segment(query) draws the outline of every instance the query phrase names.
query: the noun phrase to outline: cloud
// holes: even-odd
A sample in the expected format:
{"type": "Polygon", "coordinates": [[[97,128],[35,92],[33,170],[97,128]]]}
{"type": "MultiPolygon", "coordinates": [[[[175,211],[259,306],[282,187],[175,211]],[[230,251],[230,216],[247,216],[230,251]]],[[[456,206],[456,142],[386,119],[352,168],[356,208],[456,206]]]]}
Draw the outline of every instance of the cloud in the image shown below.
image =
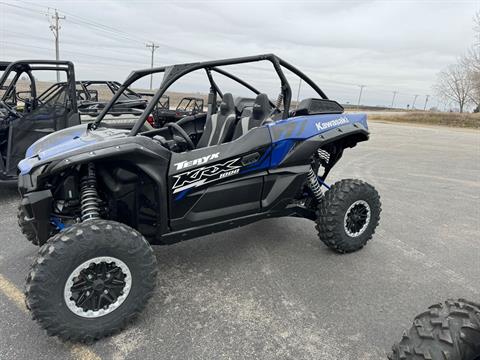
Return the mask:
{"type": "MultiPolygon", "coordinates": [[[[430,92],[437,73],[463,53],[473,41],[472,18],[479,7],[476,2],[418,1],[201,1],[152,2],[148,1],[52,1],[41,3],[9,2],[30,9],[30,11],[0,4],[0,54],[3,59],[30,58],[35,57],[44,58],[53,56],[53,41],[44,12],[47,6],[59,8],[68,18],[62,22],[61,37],[61,57],[74,61],[80,78],[105,78],[123,81],[132,69],[149,67],[149,50],[144,46],[147,41],[159,42],[160,47],[155,54],[156,65],[250,55],[260,53],[273,52],[302,69],[328,91],[329,97],[356,103],[360,83],[365,85],[364,102],[372,105],[389,104],[394,90],[400,91],[399,105],[409,104],[414,94],[425,95],[430,92]]],[[[267,81],[268,72],[249,69],[246,73],[258,81],[260,77],[272,93],[276,87],[275,81],[267,81]]],[[[194,91],[203,90],[202,85],[189,82],[194,91]]]]}

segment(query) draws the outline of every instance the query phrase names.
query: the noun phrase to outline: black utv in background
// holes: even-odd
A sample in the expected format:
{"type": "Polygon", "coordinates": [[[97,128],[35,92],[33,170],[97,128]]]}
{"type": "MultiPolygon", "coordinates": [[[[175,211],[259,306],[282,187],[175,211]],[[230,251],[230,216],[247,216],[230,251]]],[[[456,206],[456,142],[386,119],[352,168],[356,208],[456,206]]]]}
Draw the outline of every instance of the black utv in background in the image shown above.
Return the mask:
{"type": "Polygon", "coordinates": [[[187,116],[201,115],[205,115],[206,113],[204,109],[204,101],[202,98],[192,97],[183,97],[180,101],[175,109],[170,110],[169,106],[165,106],[157,107],[152,113],[155,122],[153,126],[159,128],[165,126],[165,124],[172,122],[176,122],[181,119],[187,116]]]}
{"type": "MultiPolygon", "coordinates": [[[[103,109],[120,87],[122,85],[115,81],[88,80],[90,81],[77,81],[76,86],[76,91],[78,106],[78,108],[81,113],[98,115],[99,111],[103,109]]],[[[135,110],[141,110],[145,109],[149,101],[139,94],[130,89],[127,89],[109,113],[114,114],[122,114],[130,112],[135,112],[135,110]]]]}
{"type": "MultiPolygon", "coordinates": [[[[2,73],[0,80],[0,181],[15,181],[18,173],[17,166],[20,160],[24,158],[27,148],[39,139],[56,131],[94,121],[105,105],[113,96],[120,86],[119,82],[109,81],[76,81],[73,63],[66,61],[34,60],[24,60],[15,62],[0,62],[0,69],[2,73]],[[58,71],[62,80],[44,89],[46,82],[40,79],[54,78],[58,71]]],[[[128,88],[122,95],[117,104],[109,110],[108,115],[102,120],[103,126],[125,129],[130,129],[147,106],[148,100],[128,88]]],[[[149,130],[153,127],[147,122],[144,126],[144,130],[149,130]]]]}
{"type": "Polygon", "coordinates": [[[17,179],[17,163],[24,158],[26,149],[37,140],[55,131],[80,124],[81,120],[78,111],[76,99],[74,65],[69,61],[25,60],[12,63],[0,62],[0,69],[3,73],[0,79],[0,181],[13,180],[17,179]],[[66,77],[66,81],[41,93],[38,85],[37,74],[57,71],[66,77]],[[28,83],[28,90],[21,90],[16,87],[20,81],[28,83]]]}

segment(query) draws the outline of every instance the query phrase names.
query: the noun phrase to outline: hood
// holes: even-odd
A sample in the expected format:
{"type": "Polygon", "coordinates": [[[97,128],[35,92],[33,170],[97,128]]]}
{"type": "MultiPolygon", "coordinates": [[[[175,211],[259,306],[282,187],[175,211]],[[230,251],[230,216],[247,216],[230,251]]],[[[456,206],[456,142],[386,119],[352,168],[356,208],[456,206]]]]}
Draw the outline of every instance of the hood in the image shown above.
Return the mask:
{"type": "MultiPolygon", "coordinates": [[[[53,148],[64,147],[67,143],[71,146],[74,144],[69,140],[74,140],[80,138],[80,136],[86,134],[87,130],[87,124],[83,124],[72,127],[60,130],[43,137],[35,142],[27,149],[26,154],[26,158],[38,155],[49,148],[53,148]]],[[[65,151],[69,150],[68,147],[65,151]]]]}
{"type": "Polygon", "coordinates": [[[38,140],[27,149],[26,154],[26,158],[19,163],[18,167],[22,175],[28,172],[35,166],[49,160],[66,154],[71,151],[89,147],[97,144],[121,137],[127,137],[129,132],[128,130],[101,128],[94,130],[88,130],[86,124],[75,126],[61,130],[48,135],[38,140]]]}

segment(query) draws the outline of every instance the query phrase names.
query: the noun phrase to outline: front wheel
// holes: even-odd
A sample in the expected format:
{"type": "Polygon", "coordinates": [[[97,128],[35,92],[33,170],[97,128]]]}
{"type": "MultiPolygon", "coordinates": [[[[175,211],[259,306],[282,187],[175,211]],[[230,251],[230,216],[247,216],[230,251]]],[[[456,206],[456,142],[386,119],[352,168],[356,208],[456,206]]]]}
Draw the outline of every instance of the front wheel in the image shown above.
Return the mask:
{"type": "Polygon", "coordinates": [[[139,314],[153,293],[156,274],[156,260],[151,247],[142,235],[135,230],[121,223],[103,220],[91,220],[73,226],[49,239],[41,248],[26,280],[26,304],[32,313],[32,317],[52,336],[57,336],[64,340],[88,342],[113,334],[125,327],[131,320],[139,314]]]}
{"type": "Polygon", "coordinates": [[[318,206],[317,227],[319,237],[328,247],[339,253],[348,253],[356,251],[362,248],[372,237],[379,222],[381,209],[380,197],[373,186],[360,180],[350,179],[345,179],[334,184],[325,194],[318,206]]]}
{"type": "Polygon", "coordinates": [[[21,231],[28,241],[35,245],[41,245],[43,244],[39,244],[35,231],[32,225],[28,222],[26,213],[23,207],[24,206],[19,205],[18,207],[17,214],[17,221],[21,231]]]}

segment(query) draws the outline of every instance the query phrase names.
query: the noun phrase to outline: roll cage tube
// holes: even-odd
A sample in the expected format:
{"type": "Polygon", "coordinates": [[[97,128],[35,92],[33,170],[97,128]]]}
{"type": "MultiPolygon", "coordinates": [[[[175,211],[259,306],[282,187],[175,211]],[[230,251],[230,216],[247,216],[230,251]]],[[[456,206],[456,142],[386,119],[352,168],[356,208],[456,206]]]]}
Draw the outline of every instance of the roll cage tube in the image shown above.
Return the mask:
{"type": "MultiPolygon", "coordinates": [[[[281,68],[282,66],[294,73],[311,86],[323,99],[328,99],[321,89],[303,73],[292,65],[282,60],[273,54],[260,55],[245,57],[183,64],[133,71],[108,103],[103,109],[94,122],[88,126],[92,129],[96,129],[101,121],[123,92],[134,82],[144,76],[163,72],[164,76],[161,85],[144,111],[135,124],[129,134],[131,136],[136,136],[141,127],[161,97],[172,84],[180,78],[189,73],[199,69],[210,69],[218,71],[217,67],[222,66],[264,61],[270,61],[273,65],[275,70],[281,81],[284,109],[282,118],[288,118],[291,99],[291,88],[281,68]]],[[[231,79],[235,80],[239,79],[230,74],[231,79]]],[[[244,85],[248,83],[241,80],[240,84],[244,85]]],[[[250,84],[247,88],[254,89],[250,84]]]]}
{"type": "Polygon", "coordinates": [[[212,69],[207,68],[205,69],[207,77],[210,83],[212,89],[223,99],[223,94],[222,92],[214,80],[211,71],[212,69]]]}

